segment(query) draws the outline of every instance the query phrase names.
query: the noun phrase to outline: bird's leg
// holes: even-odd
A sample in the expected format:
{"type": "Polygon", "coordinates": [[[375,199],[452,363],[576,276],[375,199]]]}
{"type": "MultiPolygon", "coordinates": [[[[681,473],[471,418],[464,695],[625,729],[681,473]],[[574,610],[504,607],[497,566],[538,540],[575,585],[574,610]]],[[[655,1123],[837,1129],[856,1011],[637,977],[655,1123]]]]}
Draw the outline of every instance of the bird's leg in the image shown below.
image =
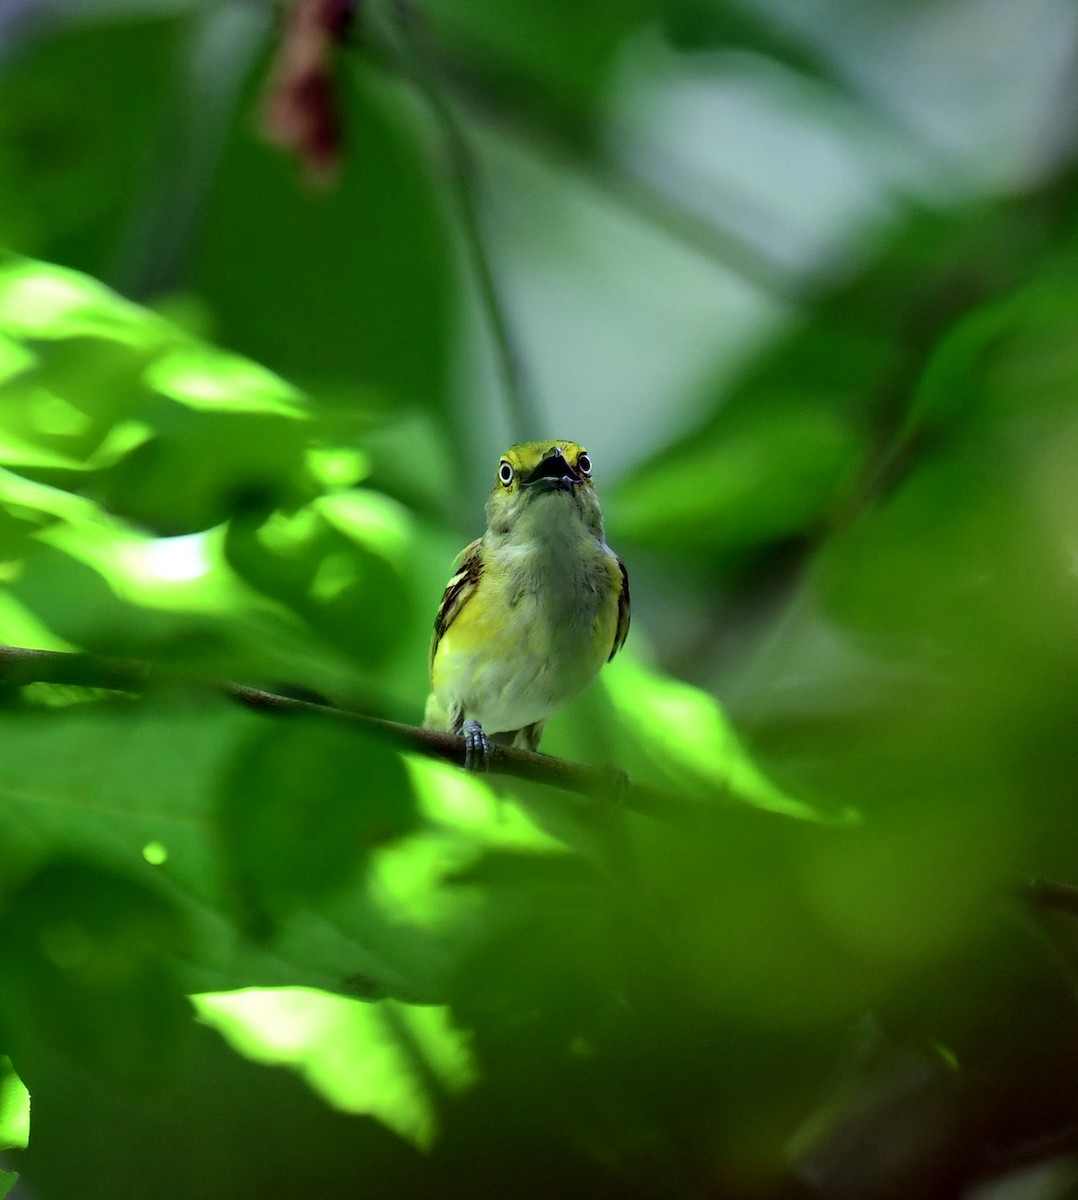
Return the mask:
{"type": "Polygon", "coordinates": [[[490,743],[478,721],[470,718],[463,721],[460,732],[466,742],[465,769],[472,772],[484,772],[489,769],[490,743]]]}
{"type": "Polygon", "coordinates": [[[545,721],[539,721],[515,731],[512,742],[514,746],[538,753],[538,747],[545,723],[545,721]]]}
{"type": "Polygon", "coordinates": [[[612,808],[617,810],[625,808],[632,786],[632,780],[628,772],[618,766],[608,764],[605,768],[609,777],[609,796],[612,808]]]}

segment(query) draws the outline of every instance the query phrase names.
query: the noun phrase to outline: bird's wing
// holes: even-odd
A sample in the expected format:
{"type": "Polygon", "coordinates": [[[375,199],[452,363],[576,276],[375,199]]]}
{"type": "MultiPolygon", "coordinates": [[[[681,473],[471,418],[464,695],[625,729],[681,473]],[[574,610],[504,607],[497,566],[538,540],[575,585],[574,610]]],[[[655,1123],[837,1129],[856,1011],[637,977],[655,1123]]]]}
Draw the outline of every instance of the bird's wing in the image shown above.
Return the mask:
{"type": "Polygon", "coordinates": [[[482,573],[481,539],[477,539],[468,545],[457,558],[457,568],[447,585],[436,616],[428,661],[433,664],[438,645],[446,631],[468,601],[474,594],[482,573]]]}
{"type": "Polygon", "coordinates": [[[617,566],[620,572],[621,583],[618,601],[618,611],[616,629],[612,648],[608,660],[612,659],[622,646],[628,633],[630,622],[630,595],[627,571],[621,559],[616,558],[617,566]]]}

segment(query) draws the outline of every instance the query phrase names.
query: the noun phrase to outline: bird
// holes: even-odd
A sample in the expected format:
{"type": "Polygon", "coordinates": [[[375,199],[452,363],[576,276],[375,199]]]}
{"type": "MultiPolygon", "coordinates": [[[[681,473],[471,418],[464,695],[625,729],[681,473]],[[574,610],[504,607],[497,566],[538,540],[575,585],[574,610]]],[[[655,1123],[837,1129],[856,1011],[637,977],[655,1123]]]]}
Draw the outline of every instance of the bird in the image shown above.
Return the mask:
{"type": "Polygon", "coordinates": [[[488,768],[491,741],[537,751],[546,719],[580,694],[624,644],[630,624],[630,596],[627,569],[607,543],[589,453],[578,443],[562,440],[518,442],[501,456],[486,507],[487,531],[458,555],[435,619],[429,659],[431,689],[423,725],[464,736],[466,768],[476,772],[488,768]]]}

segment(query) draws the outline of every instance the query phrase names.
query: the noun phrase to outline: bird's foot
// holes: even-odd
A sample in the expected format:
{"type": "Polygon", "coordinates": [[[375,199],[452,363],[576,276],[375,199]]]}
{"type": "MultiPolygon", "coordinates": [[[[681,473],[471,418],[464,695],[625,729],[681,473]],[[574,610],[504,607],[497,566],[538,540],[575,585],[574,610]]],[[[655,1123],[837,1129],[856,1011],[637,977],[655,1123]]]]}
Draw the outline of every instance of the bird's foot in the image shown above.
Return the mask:
{"type": "Polygon", "coordinates": [[[488,771],[491,749],[491,745],[480,724],[475,719],[468,719],[463,722],[461,732],[466,744],[464,768],[471,772],[482,773],[488,771]]]}

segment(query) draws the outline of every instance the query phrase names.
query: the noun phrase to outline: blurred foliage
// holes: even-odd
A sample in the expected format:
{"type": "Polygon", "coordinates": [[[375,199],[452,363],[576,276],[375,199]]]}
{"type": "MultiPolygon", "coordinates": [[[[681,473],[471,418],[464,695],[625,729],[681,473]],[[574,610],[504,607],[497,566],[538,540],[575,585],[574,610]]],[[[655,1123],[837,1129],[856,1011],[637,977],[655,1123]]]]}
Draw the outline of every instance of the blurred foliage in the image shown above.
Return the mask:
{"type": "Polygon", "coordinates": [[[340,177],[315,182],[257,132],[276,60],[300,52],[286,19],[257,3],[19,0],[0,19],[0,643],[145,661],[145,693],[44,681],[0,686],[0,1195],[39,1198],[622,1196],[830,1198],[1064,1196],[1078,1169],[1078,947],[1071,912],[1033,913],[1018,894],[1031,876],[1077,883],[1078,669],[1078,250],[1072,69],[1049,78],[1047,46],[1078,49],[1078,21],[1052,0],[1033,4],[1013,42],[1003,6],[819,2],[807,17],[779,0],[653,0],[574,6],[542,0],[363,5],[306,92],[341,117],[340,177]],[[477,532],[490,469],[515,410],[496,389],[506,363],[586,371],[598,358],[610,389],[586,405],[540,394],[540,410],[581,425],[516,433],[583,437],[596,462],[611,541],[628,563],[635,602],[629,648],[545,735],[545,751],[623,770],[690,801],[664,822],[532,784],[470,777],[339,725],[240,710],[213,687],[226,678],[414,722],[422,711],[429,626],[454,553],[477,532]],[[613,313],[632,277],[661,339],[660,262],[722,285],[742,324],[706,326],[689,372],[671,347],[598,340],[572,289],[581,244],[613,313]],[[676,123],[637,162],[625,124],[658,62],[704,105],[691,163],[676,123]],[[1033,114],[998,171],[979,170],[969,143],[980,113],[993,130],[1013,110],[1033,114]],[[739,277],[779,236],[792,206],[816,255],[739,277]],[[632,376],[660,360],[670,367],[647,412],[623,400],[632,376]],[[988,46],[999,100],[945,84],[980,64],[988,46]],[[801,134],[808,175],[782,158],[776,112],[801,134]],[[701,208],[716,144],[731,168],[701,208]],[[640,260],[621,261],[631,222],[640,260]],[[562,229],[586,192],[590,216],[562,229]]]}

